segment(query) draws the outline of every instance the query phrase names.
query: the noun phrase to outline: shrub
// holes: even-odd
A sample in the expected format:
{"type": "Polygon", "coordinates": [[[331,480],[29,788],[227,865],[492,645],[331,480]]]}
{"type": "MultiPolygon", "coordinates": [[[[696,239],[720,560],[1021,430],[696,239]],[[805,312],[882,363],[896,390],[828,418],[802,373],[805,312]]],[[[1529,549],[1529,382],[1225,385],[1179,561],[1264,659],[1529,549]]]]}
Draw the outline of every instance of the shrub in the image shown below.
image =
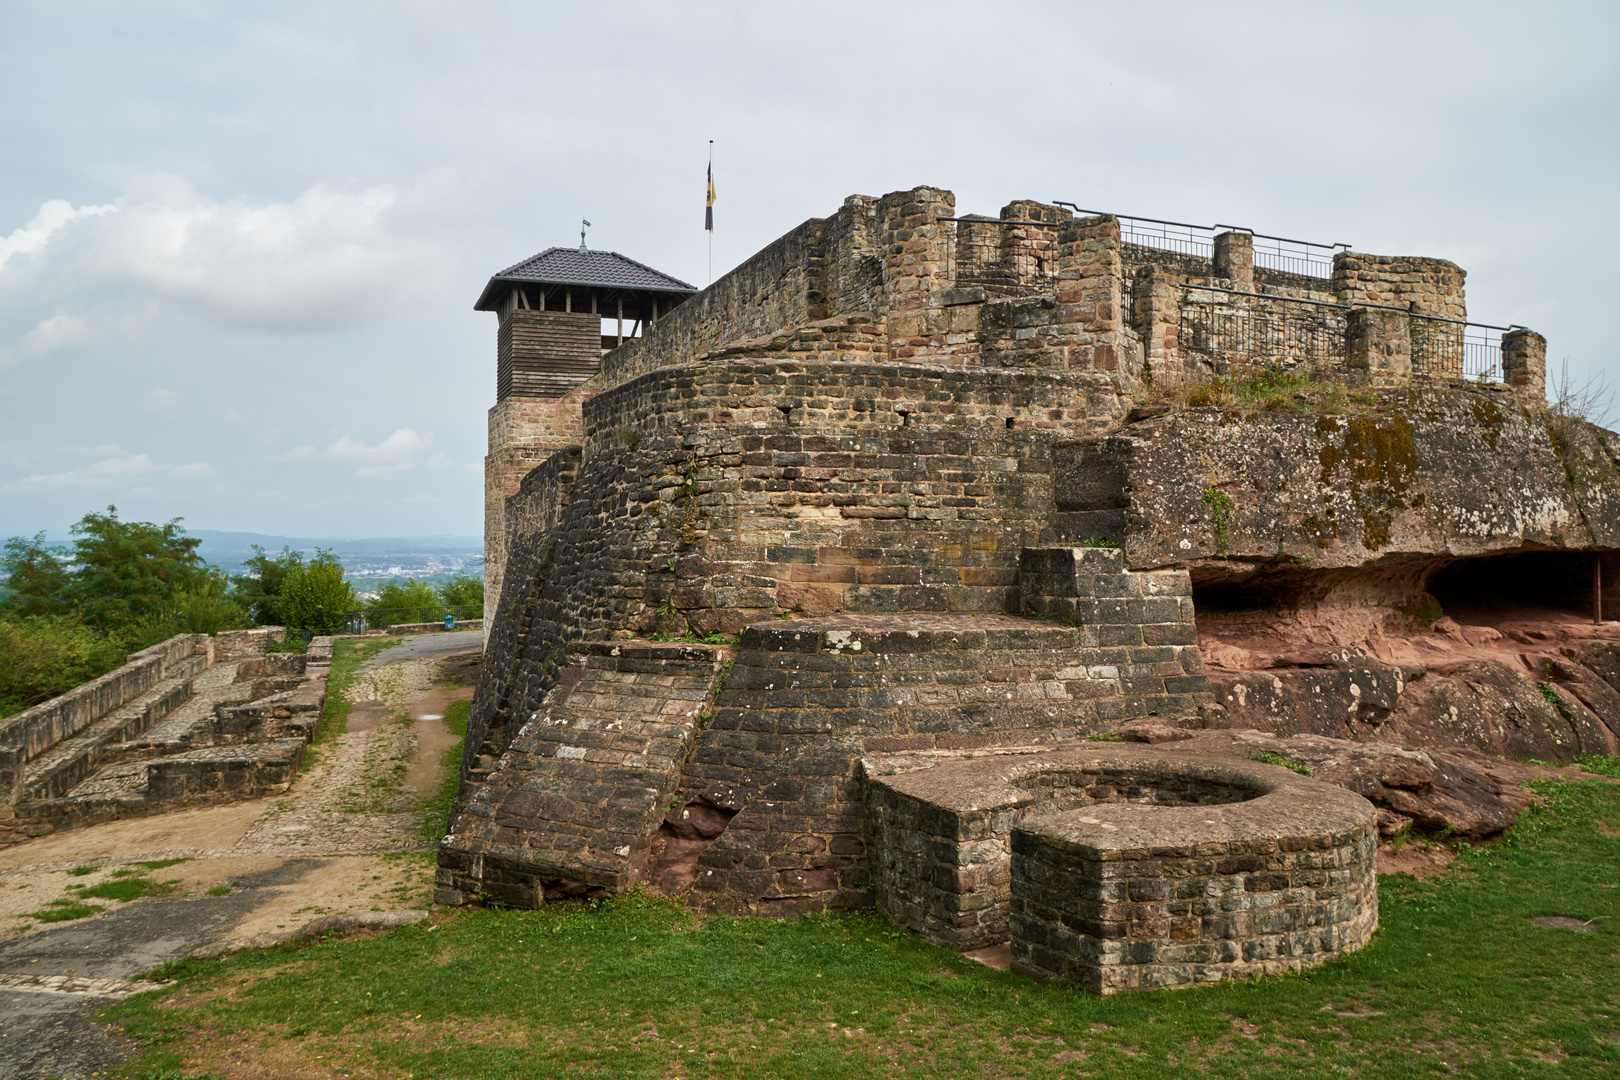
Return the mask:
{"type": "Polygon", "coordinates": [[[86,681],[107,673],[125,662],[128,653],[120,641],[86,626],[71,616],[42,616],[28,619],[0,620],[0,716],[8,716],[53,698],[86,681]]]}
{"type": "Polygon", "coordinates": [[[391,624],[436,620],[442,616],[439,594],[426,582],[413,579],[387,581],[380,587],[375,597],[366,603],[367,623],[374,628],[384,628],[391,624]]]}
{"type": "Polygon", "coordinates": [[[310,630],[335,630],[342,627],[345,615],[359,606],[353,588],[344,578],[342,565],[328,552],[319,551],[310,562],[288,573],[281,591],[281,606],[286,625],[291,629],[310,630]]]}

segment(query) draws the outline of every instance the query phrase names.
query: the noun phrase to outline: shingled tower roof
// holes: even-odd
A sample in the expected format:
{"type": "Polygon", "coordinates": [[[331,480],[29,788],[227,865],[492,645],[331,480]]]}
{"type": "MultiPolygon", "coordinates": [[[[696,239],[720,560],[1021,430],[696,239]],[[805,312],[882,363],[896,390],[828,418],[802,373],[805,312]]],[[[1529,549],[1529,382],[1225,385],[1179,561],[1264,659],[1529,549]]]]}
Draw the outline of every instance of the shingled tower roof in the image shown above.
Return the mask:
{"type": "Polygon", "coordinates": [[[585,250],[565,247],[551,247],[506,269],[491,278],[475,306],[476,311],[497,311],[506,291],[502,285],[559,285],[631,292],[690,295],[700,291],[694,286],[615,252],[585,250]]]}

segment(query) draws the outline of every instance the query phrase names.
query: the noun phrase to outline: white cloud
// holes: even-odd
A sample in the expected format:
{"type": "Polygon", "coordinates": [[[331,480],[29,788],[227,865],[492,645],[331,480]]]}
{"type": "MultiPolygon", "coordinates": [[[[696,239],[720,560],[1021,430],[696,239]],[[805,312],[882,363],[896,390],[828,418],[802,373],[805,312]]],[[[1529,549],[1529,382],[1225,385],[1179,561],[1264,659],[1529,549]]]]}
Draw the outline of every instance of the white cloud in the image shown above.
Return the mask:
{"type": "Polygon", "coordinates": [[[41,355],[79,344],[89,336],[89,325],[85,320],[75,315],[59,314],[41,321],[24,337],[22,347],[28,354],[41,355]]]}
{"type": "Polygon", "coordinates": [[[157,411],[173,403],[179,399],[179,393],[165,388],[156,388],[148,393],[143,408],[147,412],[157,411]]]}
{"type": "Polygon", "coordinates": [[[434,296],[445,283],[449,258],[440,244],[419,234],[439,204],[452,197],[453,184],[435,175],[408,192],[387,185],[345,192],[319,182],[288,202],[256,202],[243,198],[221,201],[201,194],[183,177],[161,174],[135,180],[115,205],[74,208],[63,200],[48,201],[29,224],[0,241],[0,267],[11,254],[37,252],[41,258],[62,259],[71,273],[139,287],[161,297],[194,304],[221,322],[241,326],[295,329],[359,323],[394,305],[434,296]]]}
{"type": "Polygon", "coordinates": [[[412,428],[400,428],[373,447],[344,435],[326,449],[325,456],[330,460],[360,464],[354,475],[363,479],[390,476],[415,469],[421,457],[431,450],[433,437],[431,433],[425,437],[418,435],[412,428]]]}
{"type": "Polygon", "coordinates": [[[149,483],[131,488],[131,483],[142,478],[151,479],[161,475],[190,476],[212,475],[216,470],[206,462],[195,462],[180,466],[171,466],[156,462],[147,454],[132,454],[117,446],[65,447],[64,453],[83,455],[105,455],[83,466],[56,473],[38,474],[17,479],[0,487],[0,495],[19,495],[60,489],[111,490],[131,494],[156,490],[149,483]]]}
{"type": "Polygon", "coordinates": [[[268,459],[272,462],[305,462],[314,460],[318,453],[314,446],[305,444],[294,447],[281,453],[273,455],[268,459]]]}
{"type": "Polygon", "coordinates": [[[67,200],[54,199],[46,202],[28,223],[0,239],[0,268],[4,267],[13,255],[32,253],[45,247],[51,236],[69,222],[80,217],[96,217],[115,211],[115,206],[107,205],[74,207],[67,200]]]}

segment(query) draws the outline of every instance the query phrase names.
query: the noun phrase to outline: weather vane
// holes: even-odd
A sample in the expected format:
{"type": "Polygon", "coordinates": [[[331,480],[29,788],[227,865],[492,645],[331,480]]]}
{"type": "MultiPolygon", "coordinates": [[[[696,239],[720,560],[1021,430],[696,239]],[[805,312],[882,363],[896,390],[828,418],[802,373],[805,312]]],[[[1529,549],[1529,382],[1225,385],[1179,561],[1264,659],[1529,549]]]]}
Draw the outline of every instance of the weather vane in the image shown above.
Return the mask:
{"type": "Polygon", "coordinates": [[[586,227],[592,226],[588,220],[582,219],[581,240],[579,250],[582,254],[589,252],[586,244],[586,227]]]}

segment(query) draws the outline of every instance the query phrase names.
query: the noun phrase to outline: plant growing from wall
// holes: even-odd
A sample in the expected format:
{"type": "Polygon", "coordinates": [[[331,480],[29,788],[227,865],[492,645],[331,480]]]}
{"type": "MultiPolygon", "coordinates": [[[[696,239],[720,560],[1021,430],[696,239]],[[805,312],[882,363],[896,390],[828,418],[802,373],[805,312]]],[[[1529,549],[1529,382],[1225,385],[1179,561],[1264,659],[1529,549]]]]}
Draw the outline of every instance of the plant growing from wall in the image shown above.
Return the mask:
{"type": "Polygon", "coordinates": [[[1218,554],[1226,554],[1229,549],[1228,531],[1235,511],[1235,505],[1230,496],[1212,485],[1205,488],[1202,495],[1202,501],[1209,511],[1216,538],[1218,554]]]}

